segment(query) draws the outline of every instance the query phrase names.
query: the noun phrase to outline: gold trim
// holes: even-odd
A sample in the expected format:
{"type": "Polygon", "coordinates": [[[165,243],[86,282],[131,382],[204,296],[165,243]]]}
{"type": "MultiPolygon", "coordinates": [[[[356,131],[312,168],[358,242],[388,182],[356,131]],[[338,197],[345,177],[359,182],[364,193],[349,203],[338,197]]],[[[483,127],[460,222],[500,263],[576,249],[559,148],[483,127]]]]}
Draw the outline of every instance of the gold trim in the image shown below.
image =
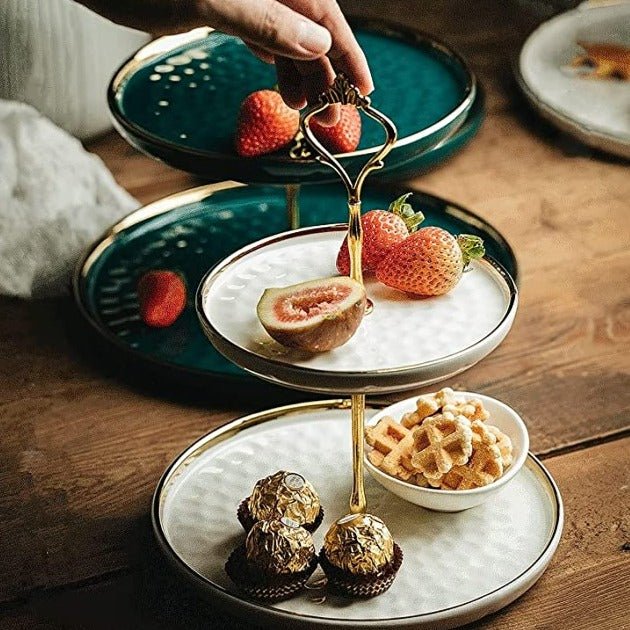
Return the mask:
{"type": "MultiPolygon", "coordinates": [[[[200,376],[218,375],[226,379],[242,380],[243,376],[226,374],[222,372],[211,372],[164,361],[135,350],[108,331],[102,328],[87,306],[88,302],[85,287],[85,282],[93,265],[109,246],[114,243],[122,232],[141,222],[160,215],[184,205],[202,201],[216,192],[247,186],[241,183],[229,181],[204,185],[170,195],[131,212],[109,228],[87,248],[75,266],[71,284],[72,293],[81,314],[94,331],[124,352],[156,366],[200,376]]],[[[441,202],[445,205],[444,213],[471,224],[489,235],[506,251],[513,261],[516,269],[517,260],[511,247],[503,235],[483,218],[461,206],[437,196],[426,193],[427,197],[441,202]]],[[[382,189],[389,190],[396,194],[401,194],[401,186],[389,184],[382,189]]]]}

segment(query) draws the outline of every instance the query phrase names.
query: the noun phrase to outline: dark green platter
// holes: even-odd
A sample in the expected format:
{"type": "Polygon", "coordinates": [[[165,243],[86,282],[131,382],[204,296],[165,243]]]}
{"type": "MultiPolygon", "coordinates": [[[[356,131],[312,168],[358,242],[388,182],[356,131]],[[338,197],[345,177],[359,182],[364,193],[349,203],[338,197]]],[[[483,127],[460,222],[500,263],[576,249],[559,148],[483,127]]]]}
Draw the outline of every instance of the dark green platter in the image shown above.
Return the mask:
{"type": "MultiPolygon", "coordinates": [[[[74,279],[74,293],[81,312],[97,332],[120,349],[154,365],[200,376],[243,377],[245,373],[216,352],[203,334],[195,313],[194,295],[202,276],[214,265],[239,248],[251,242],[286,230],[286,209],[284,192],[280,187],[262,186],[244,186],[228,182],[204,186],[168,197],[136,211],[115,225],[93,245],[77,267],[74,279]],[[188,304],[186,310],[172,327],[165,329],[150,329],[140,321],[135,284],[144,271],[156,268],[171,269],[182,273],[188,288],[188,304]]],[[[501,263],[516,280],[517,264],[509,244],[491,225],[467,210],[426,193],[415,192],[411,200],[415,208],[423,211],[426,217],[425,225],[439,225],[455,233],[464,232],[478,234],[484,238],[488,254],[501,263]]],[[[303,188],[300,200],[304,226],[343,222],[347,221],[346,192],[339,184],[303,188]]],[[[367,186],[363,194],[363,209],[386,208],[390,201],[404,191],[400,189],[367,186]]]]}
{"type": "MultiPolygon", "coordinates": [[[[334,181],[336,176],[332,170],[313,159],[292,159],[286,151],[254,159],[240,158],[233,150],[233,137],[240,101],[253,90],[272,87],[275,82],[274,68],[257,60],[238,39],[203,27],[182,35],[161,38],[142,48],[114,74],[108,93],[109,104],[116,128],[136,148],[171,165],[214,181],[229,179],[252,183],[278,184],[334,181]]],[[[469,115],[477,94],[476,80],[462,59],[450,49],[424,34],[405,28],[367,20],[354,20],[353,27],[370,63],[377,88],[372,96],[374,106],[394,119],[399,131],[399,139],[379,176],[389,179],[400,178],[432,166],[462,145],[450,140],[469,115]],[[424,154],[441,143],[441,151],[433,152],[428,164],[424,154]]],[[[382,131],[378,125],[365,117],[362,139],[358,150],[340,158],[345,169],[355,173],[382,142],[382,131]]]]}

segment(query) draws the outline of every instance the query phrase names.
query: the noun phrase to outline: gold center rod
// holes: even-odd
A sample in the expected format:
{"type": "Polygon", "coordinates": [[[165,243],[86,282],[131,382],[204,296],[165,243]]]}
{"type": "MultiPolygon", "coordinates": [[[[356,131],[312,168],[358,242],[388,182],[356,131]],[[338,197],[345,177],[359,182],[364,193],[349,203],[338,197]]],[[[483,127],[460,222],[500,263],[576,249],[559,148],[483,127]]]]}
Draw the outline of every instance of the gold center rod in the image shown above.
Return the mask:
{"type": "MultiPolygon", "coordinates": [[[[365,395],[359,394],[351,396],[351,421],[353,464],[353,484],[350,502],[350,513],[362,513],[366,511],[366,500],[364,488],[363,460],[364,454],[364,423],[365,395]]],[[[363,284],[361,259],[362,251],[362,238],[361,205],[360,200],[348,203],[349,211],[348,240],[351,268],[351,279],[363,284]]]]}
{"type": "MultiPolygon", "coordinates": [[[[304,114],[300,124],[301,132],[316,154],[316,159],[334,169],[338,174],[347,190],[349,211],[348,244],[351,266],[351,279],[363,284],[361,260],[362,255],[361,194],[363,183],[367,175],[372,171],[383,167],[383,159],[393,148],[397,138],[396,127],[389,118],[371,106],[370,97],[363,96],[347,79],[343,74],[339,73],[332,86],[320,95],[319,101],[304,114]],[[354,105],[379,123],[384,128],[387,138],[383,145],[368,161],[359,172],[354,183],[336,157],[321,144],[313,134],[309,124],[310,119],[334,103],[354,105]]],[[[361,513],[366,511],[363,472],[365,394],[354,394],[351,398],[353,466],[353,486],[350,501],[350,509],[352,513],[361,513]]]]}
{"type": "Polygon", "coordinates": [[[350,500],[350,509],[351,513],[364,513],[366,510],[366,499],[364,487],[363,459],[364,457],[364,428],[365,394],[356,394],[351,396],[352,443],[353,455],[353,483],[352,492],[350,500]]]}
{"type": "Polygon", "coordinates": [[[287,217],[288,221],[289,229],[294,230],[300,228],[300,217],[299,200],[300,184],[289,184],[285,186],[286,196],[287,217]]]}

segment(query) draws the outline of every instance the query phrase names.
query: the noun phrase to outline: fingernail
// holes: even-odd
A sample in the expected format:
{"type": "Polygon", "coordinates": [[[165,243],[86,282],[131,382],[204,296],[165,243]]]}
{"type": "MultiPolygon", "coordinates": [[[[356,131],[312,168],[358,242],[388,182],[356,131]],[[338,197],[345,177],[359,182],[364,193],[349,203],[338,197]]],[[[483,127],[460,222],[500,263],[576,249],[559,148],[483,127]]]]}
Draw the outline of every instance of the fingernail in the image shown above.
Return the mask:
{"type": "Polygon", "coordinates": [[[297,44],[309,52],[316,54],[325,54],[330,48],[332,43],[330,34],[327,29],[311,21],[301,20],[299,25],[297,41],[297,44]]]}

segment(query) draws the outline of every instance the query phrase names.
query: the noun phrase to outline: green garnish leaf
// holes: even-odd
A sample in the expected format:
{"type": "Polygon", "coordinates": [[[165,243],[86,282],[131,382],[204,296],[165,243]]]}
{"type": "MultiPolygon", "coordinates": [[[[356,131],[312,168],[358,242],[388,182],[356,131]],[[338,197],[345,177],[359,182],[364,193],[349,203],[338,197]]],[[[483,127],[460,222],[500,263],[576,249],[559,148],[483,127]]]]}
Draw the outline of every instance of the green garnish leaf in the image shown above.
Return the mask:
{"type": "Polygon", "coordinates": [[[468,266],[471,260],[482,258],[485,254],[485,249],[483,241],[480,237],[468,234],[461,234],[456,238],[462,252],[464,263],[464,269],[468,266]]]}
{"type": "Polygon", "coordinates": [[[400,196],[391,203],[388,210],[401,217],[405,223],[409,232],[415,231],[425,218],[422,212],[416,212],[408,201],[406,200],[414,193],[410,192],[400,196]]]}

